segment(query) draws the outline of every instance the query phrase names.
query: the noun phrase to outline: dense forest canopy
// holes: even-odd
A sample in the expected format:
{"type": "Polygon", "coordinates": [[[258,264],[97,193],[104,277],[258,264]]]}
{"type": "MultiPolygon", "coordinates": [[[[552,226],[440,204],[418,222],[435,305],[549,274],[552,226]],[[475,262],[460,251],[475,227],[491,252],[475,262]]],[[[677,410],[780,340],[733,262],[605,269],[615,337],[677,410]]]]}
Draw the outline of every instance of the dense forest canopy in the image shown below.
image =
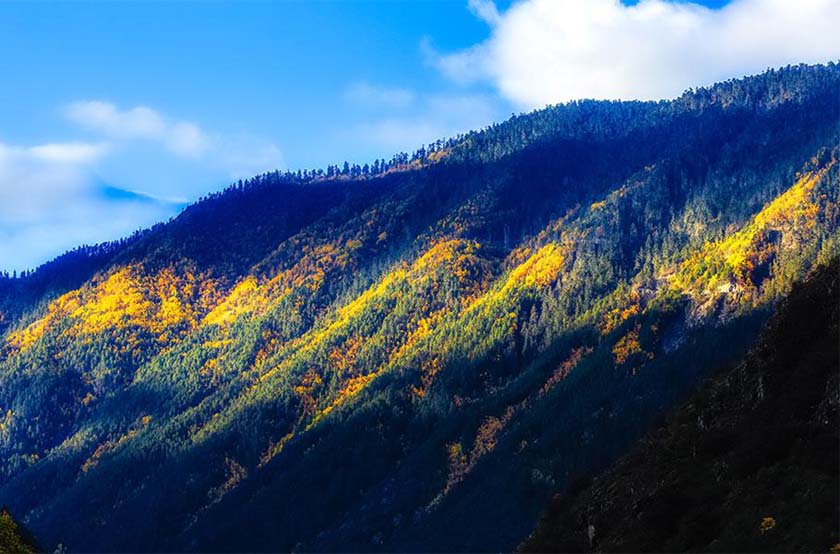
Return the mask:
{"type": "Polygon", "coordinates": [[[834,258],[793,289],[743,361],[715,375],[671,414],[666,424],[643,438],[638,446],[607,473],[594,479],[581,478],[555,497],[548,512],[520,550],[534,552],[581,552],[593,549],[602,552],[664,551],[743,552],[816,552],[840,549],[838,474],[838,383],[840,363],[837,341],[840,331],[840,260],[834,258]]]}
{"type": "Polygon", "coordinates": [[[263,174],[200,200],[170,221],[115,243],[76,250],[24,275],[0,278],[0,497],[48,549],[61,543],[75,551],[511,550],[529,534],[549,497],[577,475],[605,468],[704,376],[741,356],[774,306],[802,278],[837,255],[840,182],[840,65],[790,67],[687,92],[677,100],[657,102],[573,102],[514,117],[503,123],[361,167],[347,163],[313,171],[263,174]]]}

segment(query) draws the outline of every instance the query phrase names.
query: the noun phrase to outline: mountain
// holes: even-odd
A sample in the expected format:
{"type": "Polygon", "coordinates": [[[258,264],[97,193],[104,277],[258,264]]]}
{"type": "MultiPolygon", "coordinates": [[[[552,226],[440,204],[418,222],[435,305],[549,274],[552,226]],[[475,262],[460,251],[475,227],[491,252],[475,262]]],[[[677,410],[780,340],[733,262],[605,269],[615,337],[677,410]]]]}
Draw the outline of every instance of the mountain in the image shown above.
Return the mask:
{"type": "Polygon", "coordinates": [[[521,550],[536,552],[647,552],[651,551],[758,552],[822,552],[839,543],[840,500],[838,395],[840,283],[840,260],[834,260],[792,291],[745,360],[710,380],[669,416],[666,424],[647,435],[635,449],[606,473],[587,484],[583,479],[559,496],[521,550]]]}
{"type": "Polygon", "coordinates": [[[503,123],[367,166],[259,176],[199,201],[168,222],[115,243],[81,248],[21,277],[0,278],[0,498],[48,550],[61,543],[72,551],[492,551],[514,549],[532,530],[550,497],[574,478],[604,471],[705,377],[741,358],[774,308],[797,282],[839,253],[840,65],[790,67],[691,91],[670,102],[574,102],[514,117],[503,123]]]}

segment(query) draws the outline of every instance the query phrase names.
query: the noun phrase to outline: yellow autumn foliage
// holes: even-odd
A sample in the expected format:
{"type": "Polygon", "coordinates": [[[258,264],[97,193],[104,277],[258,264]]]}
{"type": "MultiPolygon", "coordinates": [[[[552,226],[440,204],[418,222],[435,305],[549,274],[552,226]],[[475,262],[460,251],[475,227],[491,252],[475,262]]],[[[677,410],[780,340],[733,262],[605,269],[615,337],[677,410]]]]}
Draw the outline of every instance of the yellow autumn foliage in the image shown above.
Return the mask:
{"type": "Polygon", "coordinates": [[[624,364],[632,355],[642,352],[642,349],[639,340],[639,327],[637,326],[618,340],[613,347],[612,351],[616,365],[624,364]]]}
{"type": "Polygon", "coordinates": [[[223,325],[231,322],[250,309],[254,302],[254,296],[257,291],[257,284],[256,279],[252,276],[248,276],[235,286],[227,298],[206,315],[204,319],[204,324],[215,325],[223,325]]]}
{"type": "Polygon", "coordinates": [[[552,242],[541,248],[524,262],[511,271],[509,283],[521,284],[527,287],[546,286],[556,280],[562,270],[564,258],[558,246],[552,242]]]}
{"type": "Polygon", "coordinates": [[[761,533],[763,534],[768,532],[772,530],[776,527],[777,523],[774,517],[764,517],[761,521],[759,527],[761,533]]]}
{"type": "Polygon", "coordinates": [[[691,293],[716,290],[721,287],[726,287],[730,278],[734,278],[743,286],[750,286],[749,277],[757,266],[769,259],[777,249],[794,245],[768,243],[762,238],[766,232],[777,231],[785,233],[785,242],[807,241],[809,233],[814,229],[821,208],[813,191],[816,186],[833,166],[833,162],[822,169],[804,174],[790,188],[767,205],[740,230],[723,239],[706,245],[683,261],[675,272],[667,277],[670,283],[679,290],[691,293]]]}
{"type": "Polygon", "coordinates": [[[154,274],[146,274],[141,266],[126,266],[117,270],[88,286],[65,294],[49,304],[43,317],[20,330],[11,333],[7,338],[7,344],[19,351],[25,351],[63,320],[70,322],[65,335],[72,337],[94,337],[107,331],[134,327],[145,329],[164,342],[177,337],[170,332],[181,325],[191,329],[196,326],[199,313],[212,303],[215,295],[215,284],[212,280],[199,278],[188,271],[177,273],[172,268],[166,268],[154,274]]]}
{"type": "Polygon", "coordinates": [[[641,309],[638,300],[638,294],[632,293],[628,300],[628,304],[618,306],[605,313],[600,319],[598,323],[598,327],[602,335],[607,335],[620,326],[626,320],[639,314],[641,309]]]}

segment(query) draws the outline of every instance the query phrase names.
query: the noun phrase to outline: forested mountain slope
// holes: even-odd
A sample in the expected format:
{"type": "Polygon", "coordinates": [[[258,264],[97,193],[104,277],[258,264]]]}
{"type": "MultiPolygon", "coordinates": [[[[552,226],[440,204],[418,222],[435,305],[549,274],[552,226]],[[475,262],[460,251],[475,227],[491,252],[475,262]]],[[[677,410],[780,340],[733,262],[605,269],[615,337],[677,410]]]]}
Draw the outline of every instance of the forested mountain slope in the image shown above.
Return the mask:
{"type": "Polygon", "coordinates": [[[580,482],[565,494],[559,494],[535,532],[523,546],[523,550],[537,552],[653,552],[697,551],[738,552],[826,552],[840,542],[840,478],[838,474],[840,366],[838,315],[840,308],[840,260],[835,259],[793,290],[747,357],[736,366],[714,377],[668,418],[668,423],[648,436],[612,469],[587,486],[580,482]]]}
{"type": "Polygon", "coordinates": [[[668,102],[581,102],[552,107],[373,166],[258,177],[198,202],[173,220],[119,243],[79,251],[22,278],[0,280],[4,331],[0,348],[0,496],[48,548],[61,543],[77,551],[511,550],[529,533],[548,498],[574,475],[596,472],[625,451],[652,421],[708,373],[741,355],[774,304],[802,277],[839,250],[840,66],[796,66],[698,90],[668,102]]]}

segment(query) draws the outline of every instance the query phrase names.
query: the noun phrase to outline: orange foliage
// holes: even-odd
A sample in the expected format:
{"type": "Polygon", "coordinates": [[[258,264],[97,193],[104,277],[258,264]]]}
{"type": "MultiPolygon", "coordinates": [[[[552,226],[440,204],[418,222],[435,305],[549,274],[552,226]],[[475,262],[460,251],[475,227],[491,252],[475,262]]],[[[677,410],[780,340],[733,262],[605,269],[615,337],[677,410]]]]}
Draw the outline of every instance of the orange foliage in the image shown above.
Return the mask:
{"type": "Polygon", "coordinates": [[[445,494],[464,479],[468,471],[468,457],[463,451],[462,443],[453,443],[447,446],[448,462],[448,477],[443,494],[445,494]]]}
{"type": "Polygon", "coordinates": [[[411,354],[415,352],[417,346],[431,335],[432,331],[449,312],[445,309],[433,311],[430,315],[417,321],[415,329],[409,333],[403,345],[392,354],[390,358],[390,363],[395,363],[401,360],[407,359],[411,354]]]}
{"type": "Polygon", "coordinates": [[[629,300],[629,304],[621,306],[617,306],[602,316],[598,324],[599,329],[602,335],[607,335],[620,326],[623,322],[632,317],[636,316],[640,313],[639,296],[635,291],[630,294],[629,300]]]}
{"type": "Polygon", "coordinates": [[[116,449],[123,444],[132,439],[137,435],[139,429],[148,426],[151,421],[151,416],[145,415],[138,420],[133,427],[116,439],[107,440],[99,445],[81,467],[81,470],[84,474],[97,465],[101,456],[116,449]]]}
{"type": "Polygon", "coordinates": [[[434,381],[435,377],[442,370],[442,364],[440,358],[436,356],[429,360],[423,360],[421,363],[420,373],[421,387],[411,386],[411,392],[416,396],[420,398],[424,397],[428,389],[434,381]]]}
{"type": "Polygon", "coordinates": [[[334,406],[346,399],[355,396],[369,384],[378,375],[372,372],[371,374],[363,375],[351,378],[343,388],[333,405],[334,406]]]}
{"type": "MultiPolygon", "coordinates": [[[[5,414],[0,417],[0,437],[4,436],[5,433],[11,424],[14,418],[14,412],[12,409],[8,409],[5,414]]],[[[2,414],[2,410],[0,410],[0,414],[2,414]]]]}
{"type": "Polygon", "coordinates": [[[637,324],[635,328],[631,330],[617,341],[613,347],[612,351],[616,365],[621,365],[628,361],[634,354],[646,354],[648,359],[653,359],[653,353],[646,353],[642,348],[639,339],[639,334],[641,326],[637,324]]]}
{"type": "Polygon", "coordinates": [[[226,494],[232,490],[242,481],[247,477],[247,470],[234,459],[226,456],[225,459],[225,478],[224,482],[208,491],[208,497],[211,503],[217,503],[226,494]]]}
{"type": "Polygon", "coordinates": [[[567,377],[571,372],[585,356],[592,352],[592,347],[580,347],[573,350],[568,358],[559,365],[540,389],[539,394],[543,395],[553,388],[558,383],[567,377]]]}
{"type": "Polygon", "coordinates": [[[427,159],[430,163],[435,163],[440,161],[450,154],[450,149],[446,148],[447,149],[443,149],[437,150],[428,154],[427,159]]]}
{"type": "Polygon", "coordinates": [[[282,437],[278,442],[271,442],[265,452],[260,456],[259,468],[264,466],[281,453],[286,444],[293,438],[294,434],[292,433],[288,433],[282,437]]]}
{"type": "Polygon", "coordinates": [[[10,333],[6,340],[8,345],[21,352],[28,350],[31,346],[45,334],[50,325],[52,319],[49,315],[36,321],[23,329],[10,333]]]}
{"type": "Polygon", "coordinates": [[[329,354],[330,365],[340,372],[345,372],[350,371],[355,363],[356,356],[362,344],[362,338],[357,336],[352,336],[345,341],[342,345],[334,347],[329,354]]]}
{"type": "Polygon", "coordinates": [[[74,291],[65,294],[49,304],[46,315],[23,329],[11,333],[7,338],[7,344],[20,351],[24,351],[29,348],[38,340],[56,323],[78,307],[79,303],[79,291],[74,291]]]}
{"type": "MultiPolygon", "coordinates": [[[[500,435],[517,414],[529,407],[535,395],[531,395],[517,403],[508,406],[500,417],[489,416],[484,419],[476,432],[475,440],[471,450],[468,454],[464,452],[461,443],[454,443],[447,446],[447,450],[449,461],[447,482],[443,490],[433,502],[437,502],[447,494],[471,472],[480,458],[493,451],[500,435]]],[[[537,398],[542,396],[571,372],[585,356],[592,352],[592,347],[580,347],[573,350],[568,357],[552,374],[549,378],[536,393],[537,398]]]]}
{"type": "Polygon", "coordinates": [[[318,413],[316,415],[307,427],[307,429],[313,426],[324,417],[339,406],[353,398],[366,388],[368,384],[376,378],[380,372],[374,372],[369,374],[354,377],[348,380],[335,399],[326,407],[318,413]]]}
{"type": "Polygon", "coordinates": [[[301,402],[303,415],[314,415],[317,407],[317,400],[313,393],[324,383],[319,374],[312,370],[308,370],[301,379],[298,385],[293,387],[293,391],[297,395],[301,402]]]}

